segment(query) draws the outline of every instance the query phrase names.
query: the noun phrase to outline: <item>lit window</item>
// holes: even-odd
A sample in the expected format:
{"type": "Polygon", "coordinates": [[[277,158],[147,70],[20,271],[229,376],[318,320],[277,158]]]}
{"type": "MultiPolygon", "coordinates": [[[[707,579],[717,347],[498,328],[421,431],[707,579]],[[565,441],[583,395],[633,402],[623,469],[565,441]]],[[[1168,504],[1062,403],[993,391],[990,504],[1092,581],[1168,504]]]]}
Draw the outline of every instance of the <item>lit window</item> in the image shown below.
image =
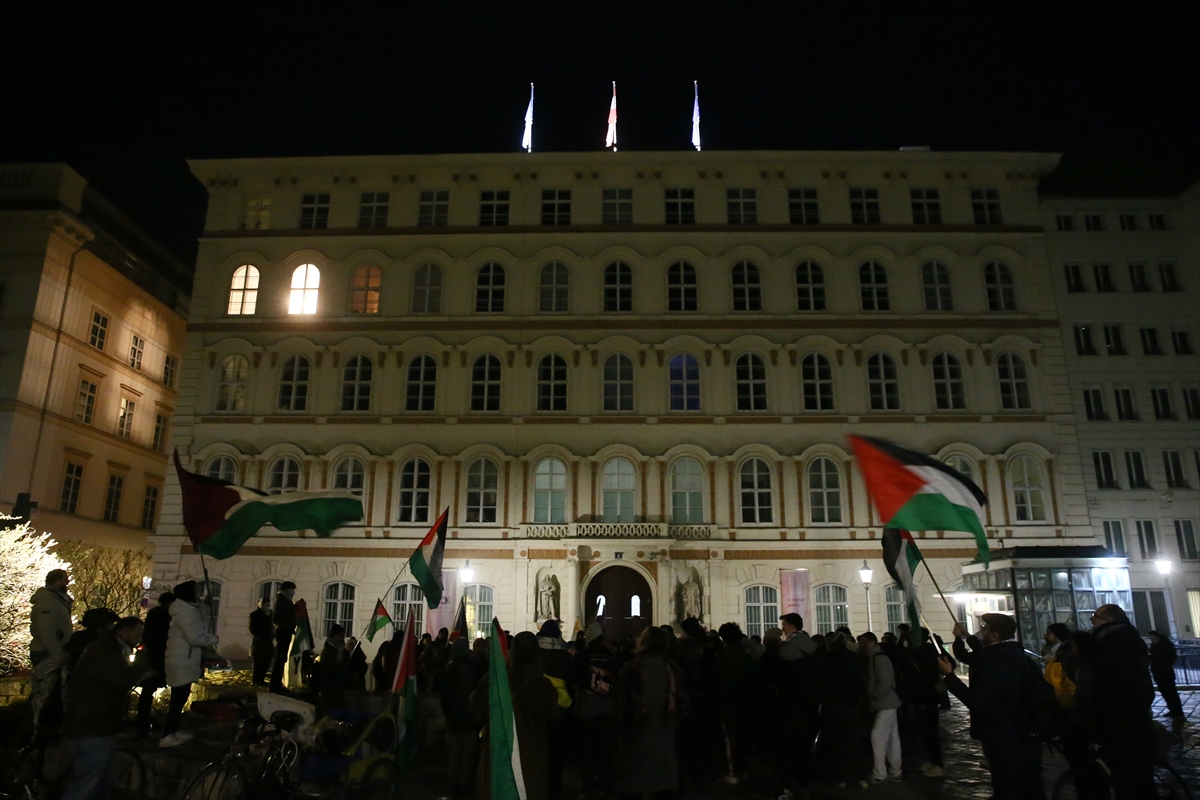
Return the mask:
{"type": "Polygon", "coordinates": [[[774,586],[758,585],[747,587],[744,594],[746,636],[763,636],[768,629],[776,627],[779,614],[778,591],[774,586]]]}
{"type": "Polygon", "coordinates": [[[379,267],[372,265],[365,265],[357,269],[354,275],[351,294],[350,311],[354,313],[377,314],[379,310],[381,271],[379,267]]]}
{"type": "Polygon", "coordinates": [[[247,198],[242,225],[243,229],[253,230],[258,229],[270,229],[271,208],[274,200],[268,196],[252,196],[247,198]]]}
{"type": "Polygon", "coordinates": [[[227,312],[230,315],[254,315],[256,308],[257,297],[259,282],[259,272],[257,268],[248,265],[239,267],[234,271],[232,279],[227,312]]]}
{"type": "Polygon", "coordinates": [[[288,313],[310,315],[316,313],[320,276],[318,268],[311,264],[305,264],[294,269],[292,277],[288,313]]]}
{"type": "Polygon", "coordinates": [[[405,462],[400,470],[399,503],[398,521],[408,523],[429,522],[429,513],[431,478],[431,469],[428,463],[420,458],[412,458],[405,462]]]}
{"type": "Polygon", "coordinates": [[[494,591],[491,587],[480,584],[470,584],[465,587],[464,592],[468,631],[469,637],[473,639],[490,636],[493,616],[494,591]]]}
{"type": "Polygon", "coordinates": [[[413,622],[414,636],[419,639],[423,633],[426,613],[426,599],[419,584],[405,583],[394,587],[391,614],[393,630],[406,627],[410,618],[413,622]]]}

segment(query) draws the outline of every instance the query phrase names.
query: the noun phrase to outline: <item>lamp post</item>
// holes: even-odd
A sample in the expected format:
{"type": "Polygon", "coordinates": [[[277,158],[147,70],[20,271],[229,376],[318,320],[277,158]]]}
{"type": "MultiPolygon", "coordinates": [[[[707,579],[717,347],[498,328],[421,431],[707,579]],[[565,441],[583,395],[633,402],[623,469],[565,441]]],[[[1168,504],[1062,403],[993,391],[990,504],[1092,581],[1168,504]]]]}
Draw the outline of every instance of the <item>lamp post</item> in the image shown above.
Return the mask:
{"type": "Polygon", "coordinates": [[[873,576],[873,571],[868,565],[864,558],[862,567],[859,571],[860,578],[863,584],[866,603],[867,615],[867,627],[869,631],[873,628],[872,624],[870,600],[869,590],[873,576]]]}
{"type": "Polygon", "coordinates": [[[468,584],[473,580],[474,571],[470,566],[469,560],[467,560],[464,565],[459,571],[459,575],[464,584],[464,588],[468,584]]]}

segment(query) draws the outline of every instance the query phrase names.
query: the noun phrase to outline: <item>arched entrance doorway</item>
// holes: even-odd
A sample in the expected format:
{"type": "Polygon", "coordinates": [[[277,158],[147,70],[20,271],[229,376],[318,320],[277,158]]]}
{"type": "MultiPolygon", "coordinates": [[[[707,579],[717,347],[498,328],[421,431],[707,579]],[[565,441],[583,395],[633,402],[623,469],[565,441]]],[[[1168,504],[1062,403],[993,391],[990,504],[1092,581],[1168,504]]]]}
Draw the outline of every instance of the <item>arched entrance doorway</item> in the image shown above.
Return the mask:
{"type": "Polygon", "coordinates": [[[588,584],[582,617],[585,625],[595,619],[599,619],[604,629],[606,639],[613,640],[629,636],[635,637],[645,628],[652,624],[652,597],[649,584],[639,572],[629,567],[617,565],[611,565],[600,570],[588,584]]]}

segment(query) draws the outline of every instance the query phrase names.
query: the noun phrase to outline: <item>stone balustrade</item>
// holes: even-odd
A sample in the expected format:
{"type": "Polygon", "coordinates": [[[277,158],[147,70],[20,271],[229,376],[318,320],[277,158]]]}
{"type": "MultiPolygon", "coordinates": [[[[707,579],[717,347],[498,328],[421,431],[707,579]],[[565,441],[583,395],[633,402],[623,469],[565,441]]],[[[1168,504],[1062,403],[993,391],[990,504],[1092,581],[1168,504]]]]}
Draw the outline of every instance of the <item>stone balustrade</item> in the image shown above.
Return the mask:
{"type": "Polygon", "coordinates": [[[714,526],[700,524],[678,525],[661,522],[606,523],[602,522],[577,522],[562,524],[529,524],[520,526],[520,538],[564,539],[581,538],[607,539],[647,538],[690,540],[707,540],[712,538],[714,526]]]}

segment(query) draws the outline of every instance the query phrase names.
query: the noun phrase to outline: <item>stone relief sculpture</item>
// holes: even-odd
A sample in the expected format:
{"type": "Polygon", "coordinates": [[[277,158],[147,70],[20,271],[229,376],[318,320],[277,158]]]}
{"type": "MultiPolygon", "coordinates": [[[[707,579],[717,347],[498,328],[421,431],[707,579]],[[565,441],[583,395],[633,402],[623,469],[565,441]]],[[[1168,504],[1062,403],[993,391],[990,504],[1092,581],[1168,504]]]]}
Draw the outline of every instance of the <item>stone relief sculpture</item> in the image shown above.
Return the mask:
{"type": "Polygon", "coordinates": [[[687,575],[685,580],[677,585],[676,594],[676,601],[678,622],[690,617],[702,620],[704,612],[702,586],[700,579],[693,568],[687,575]]]}
{"type": "Polygon", "coordinates": [[[560,585],[556,576],[552,574],[544,574],[538,584],[537,610],[537,620],[560,619],[560,585]]]}

